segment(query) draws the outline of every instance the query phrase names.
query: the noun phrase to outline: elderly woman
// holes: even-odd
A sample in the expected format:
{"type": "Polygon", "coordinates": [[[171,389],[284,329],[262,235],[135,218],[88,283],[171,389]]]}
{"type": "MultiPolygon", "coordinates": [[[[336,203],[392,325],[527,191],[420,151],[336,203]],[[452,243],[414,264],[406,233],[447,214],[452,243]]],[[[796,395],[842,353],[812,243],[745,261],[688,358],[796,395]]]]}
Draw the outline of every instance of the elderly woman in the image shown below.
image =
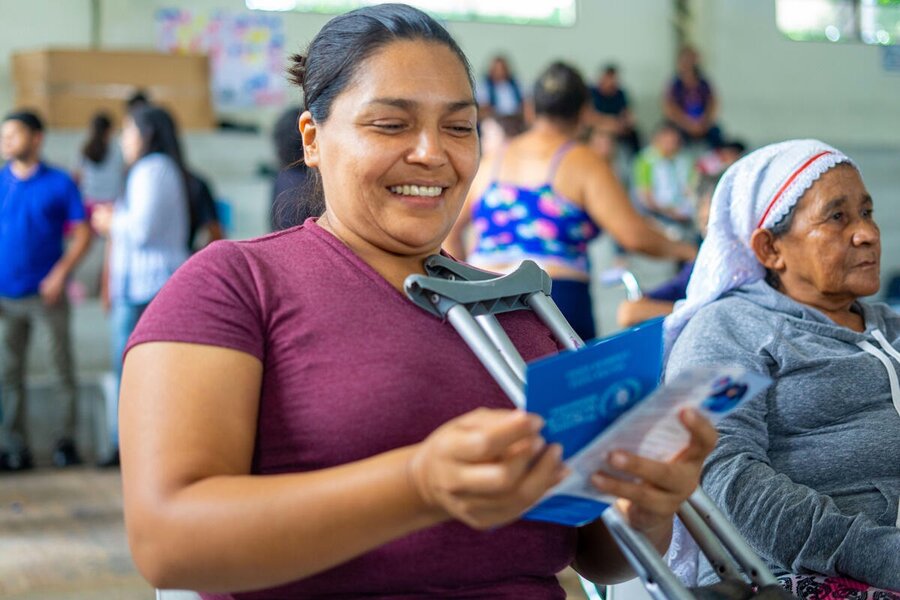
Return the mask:
{"type": "MultiPolygon", "coordinates": [[[[801,140],[767,146],[742,159],[726,172],[714,195],[708,232],[689,284],[687,298],[666,322],[669,379],[694,364],[739,364],[772,377],[774,386],[719,423],[720,441],[704,467],[703,484],[752,545],[779,573],[846,577],[877,587],[900,590],[900,532],[897,513],[900,494],[900,388],[897,374],[900,358],[900,317],[884,305],[859,300],[879,291],[880,233],[873,217],[873,202],[854,163],[842,153],[816,140],[801,140]]],[[[824,598],[831,587],[859,585],[834,579],[794,577],[790,585],[820,588],[816,598],[824,598]]],[[[701,566],[701,583],[713,576],[709,568],[701,566]]]]}
{"type": "MultiPolygon", "coordinates": [[[[295,57],[292,73],[302,86],[308,110],[298,117],[305,160],[324,191],[324,215],[254,241],[216,243],[190,260],[150,305],[129,344],[122,387],[122,459],[126,522],[136,565],[157,586],[205,590],[204,598],[564,598],[555,574],[570,564],[592,580],[613,581],[631,576],[626,563],[601,522],[575,529],[518,518],[564,475],[559,448],[543,443],[540,418],[515,409],[450,325],[419,309],[400,292],[408,273],[423,273],[423,259],[438,251],[459,212],[478,165],[477,112],[466,59],[447,31],[424,13],[404,5],[382,4],[334,17],[313,40],[305,57],[295,57]]],[[[693,437],[685,453],[668,465],[623,454],[625,470],[641,480],[596,479],[597,487],[618,496],[626,517],[661,550],[668,544],[674,510],[698,483],[701,464],[714,444],[715,430],[695,413],[682,416],[693,437]]],[[[557,351],[548,331],[528,312],[500,317],[527,360],[557,351]]]]}

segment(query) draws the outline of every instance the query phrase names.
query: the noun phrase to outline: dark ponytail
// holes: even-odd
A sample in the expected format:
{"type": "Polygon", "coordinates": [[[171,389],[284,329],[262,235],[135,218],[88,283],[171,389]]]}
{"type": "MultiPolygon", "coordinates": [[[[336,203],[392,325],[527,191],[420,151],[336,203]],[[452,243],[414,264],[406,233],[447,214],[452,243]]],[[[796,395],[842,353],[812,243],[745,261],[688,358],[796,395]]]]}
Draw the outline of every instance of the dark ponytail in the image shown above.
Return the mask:
{"type": "Polygon", "coordinates": [[[105,159],[109,149],[109,133],[112,128],[112,121],[106,113],[98,113],[91,119],[89,138],[82,148],[82,154],[89,160],[94,163],[101,163],[105,159]]]}

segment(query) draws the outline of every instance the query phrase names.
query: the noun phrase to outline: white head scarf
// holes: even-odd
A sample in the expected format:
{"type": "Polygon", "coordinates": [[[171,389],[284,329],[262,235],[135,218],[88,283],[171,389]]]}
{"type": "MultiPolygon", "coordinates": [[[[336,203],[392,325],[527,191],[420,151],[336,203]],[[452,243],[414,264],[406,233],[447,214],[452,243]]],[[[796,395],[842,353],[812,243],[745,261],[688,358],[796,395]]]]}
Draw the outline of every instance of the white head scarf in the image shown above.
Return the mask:
{"type": "Polygon", "coordinates": [[[751,234],[758,228],[770,229],[787,215],[803,195],[822,174],[840,163],[855,165],[846,155],[818,140],[793,140],[765,146],[740,159],[725,172],[716,188],[712,199],[707,236],[700,249],[687,289],[687,297],[665,321],[665,346],[667,355],[681,331],[698,310],[733,289],[763,279],[766,273],[750,247],[751,234]]]}

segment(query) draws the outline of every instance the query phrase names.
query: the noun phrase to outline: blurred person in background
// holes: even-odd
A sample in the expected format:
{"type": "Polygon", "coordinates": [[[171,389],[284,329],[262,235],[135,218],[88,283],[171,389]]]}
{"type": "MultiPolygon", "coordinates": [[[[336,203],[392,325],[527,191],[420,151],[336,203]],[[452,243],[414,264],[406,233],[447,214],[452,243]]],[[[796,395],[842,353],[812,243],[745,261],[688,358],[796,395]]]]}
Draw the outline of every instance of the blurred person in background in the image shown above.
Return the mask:
{"type": "Polygon", "coordinates": [[[115,201],[122,192],[124,184],[125,168],[120,148],[112,140],[114,131],[112,121],[108,114],[99,112],[91,119],[88,137],[81,149],[73,176],[80,189],[89,215],[93,204],[115,201]]]}
{"type": "Polygon", "coordinates": [[[716,123],[718,112],[718,100],[712,87],[699,66],[699,55],[693,47],[684,47],[679,53],[676,65],[676,73],[665,93],[663,104],[663,115],[676,125],[687,143],[705,143],[712,147],[720,147],[722,140],[721,132],[716,123]]]}
{"type": "Polygon", "coordinates": [[[729,167],[744,155],[747,149],[746,145],[743,141],[736,139],[723,142],[721,146],[714,148],[698,158],[696,165],[697,172],[702,176],[717,176],[722,174],[729,167]]]}
{"type": "MultiPolygon", "coordinates": [[[[629,327],[655,317],[668,315],[673,311],[676,302],[685,298],[687,294],[687,287],[693,270],[694,262],[690,261],[683,266],[675,276],[661,285],[648,292],[641,299],[624,301],[619,306],[617,313],[618,324],[623,327],[629,327]]],[[[709,211],[713,193],[720,177],[704,175],[699,178],[693,195],[696,199],[696,224],[701,237],[705,237],[709,216],[709,211]]]]}
{"type": "Polygon", "coordinates": [[[314,202],[306,202],[300,201],[308,179],[308,169],[304,161],[303,149],[299,129],[299,117],[303,110],[302,106],[294,105],[282,112],[273,127],[272,139],[278,160],[278,171],[274,181],[271,194],[270,225],[272,231],[277,231],[301,224],[306,218],[320,216],[324,206],[319,206],[314,202]]]}
{"type": "Polygon", "coordinates": [[[74,443],[77,393],[70,337],[70,311],[65,292],[67,279],[89,248],[92,234],[86,220],[81,195],[74,181],[63,171],[41,161],[44,127],[39,117],[31,111],[18,111],[6,115],[0,128],[0,153],[7,163],[0,173],[0,316],[3,322],[3,416],[0,444],[0,471],[18,471],[33,468],[33,460],[27,430],[28,403],[25,384],[26,358],[32,330],[37,324],[49,334],[49,349],[59,382],[57,409],[59,420],[53,433],[55,446],[52,458],[55,465],[61,467],[79,464],[81,459],[74,443]],[[64,249],[64,228],[70,224],[70,244],[64,249]]]}
{"type": "MultiPolygon", "coordinates": [[[[188,250],[192,253],[201,249],[213,241],[224,239],[225,233],[219,218],[212,187],[207,178],[189,167],[182,151],[182,160],[187,178],[187,187],[190,209],[189,231],[186,240],[188,250]]],[[[127,110],[129,114],[136,109],[152,105],[149,93],[143,89],[136,89],[126,102],[127,110]]],[[[176,139],[180,139],[176,120],[172,118],[176,139]]]]}
{"type": "Polygon", "coordinates": [[[519,83],[512,73],[507,58],[501,55],[497,55],[492,59],[487,73],[478,86],[476,92],[476,97],[479,107],[479,118],[500,117],[524,114],[525,102],[519,83]]]}
{"type": "Polygon", "coordinates": [[[553,278],[552,297],[575,330],[584,339],[594,338],[595,330],[589,286],[588,242],[598,236],[602,228],[628,249],[653,255],[691,260],[697,251],[691,244],[671,241],[649,225],[636,211],[609,165],[576,139],[588,111],[588,90],[579,72],[565,63],[556,62],[543,72],[535,85],[534,100],[536,117],[533,127],[493,154],[484,156],[459,218],[444,247],[455,257],[491,271],[508,273],[528,258],[536,262],[553,278]],[[471,224],[474,241],[468,247],[464,240],[471,224]]]}
{"type": "Polygon", "coordinates": [[[693,226],[694,208],[690,193],[690,187],[693,170],[693,163],[690,156],[683,150],[681,137],[676,126],[670,122],[664,122],[657,127],[650,144],[636,158],[633,165],[632,187],[634,198],[641,210],[669,231],[675,237],[685,239],[690,236],[693,226]]]}
{"type": "Polygon", "coordinates": [[[621,88],[618,75],[618,67],[611,63],[602,69],[595,86],[590,87],[591,98],[593,107],[597,114],[597,127],[613,132],[619,142],[633,154],[639,153],[641,146],[640,136],[636,128],[635,120],[630,108],[626,92],[621,88]]]}
{"type": "MultiPolygon", "coordinates": [[[[87,138],[80,150],[73,173],[73,177],[83,196],[88,223],[95,205],[114,202],[124,191],[125,167],[119,144],[113,139],[114,133],[112,118],[106,112],[98,112],[91,118],[87,138]]],[[[80,269],[77,277],[70,288],[73,298],[77,298],[79,291],[82,296],[95,296],[101,293],[104,276],[102,272],[105,253],[105,244],[101,243],[93,247],[80,269]]]]}
{"type": "MultiPolygon", "coordinates": [[[[187,259],[190,222],[189,175],[184,165],[173,119],[164,109],[150,105],[139,105],[130,112],[124,123],[122,134],[122,152],[129,169],[124,196],[112,207],[98,205],[91,220],[97,231],[109,237],[108,286],[108,302],[111,313],[111,355],[117,382],[121,378],[122,358],[126,343],[138,320],[152,299],[178,267],[187,259]]],[[[111,446],[99,464],[109,466],[118,464],[118,446],[117,423],[112,421],[109,425],[111,446]]]]}

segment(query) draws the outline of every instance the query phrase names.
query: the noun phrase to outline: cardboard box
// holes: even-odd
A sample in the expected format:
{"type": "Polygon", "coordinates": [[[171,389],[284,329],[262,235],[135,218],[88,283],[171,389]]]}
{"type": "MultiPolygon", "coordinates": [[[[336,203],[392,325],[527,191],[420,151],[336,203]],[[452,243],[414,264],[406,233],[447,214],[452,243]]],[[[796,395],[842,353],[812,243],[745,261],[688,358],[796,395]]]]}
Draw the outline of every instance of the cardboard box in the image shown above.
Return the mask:
{"type": "Polygon", "coordinates": [[[145,90],[153,102],[170,110],[182,129],[208,129],[216,125],[211,99],[209,65],[206,55],[194,54],[177,55],[148,51],[106,51],[63,49],[45,49],[12,54],[12,71],[16,94],[16,107],[36,108],[51,127],[84,129],[97,111],[104,110],[120,121],[126,110],[125,101],[139,88],[145,90]]]}

